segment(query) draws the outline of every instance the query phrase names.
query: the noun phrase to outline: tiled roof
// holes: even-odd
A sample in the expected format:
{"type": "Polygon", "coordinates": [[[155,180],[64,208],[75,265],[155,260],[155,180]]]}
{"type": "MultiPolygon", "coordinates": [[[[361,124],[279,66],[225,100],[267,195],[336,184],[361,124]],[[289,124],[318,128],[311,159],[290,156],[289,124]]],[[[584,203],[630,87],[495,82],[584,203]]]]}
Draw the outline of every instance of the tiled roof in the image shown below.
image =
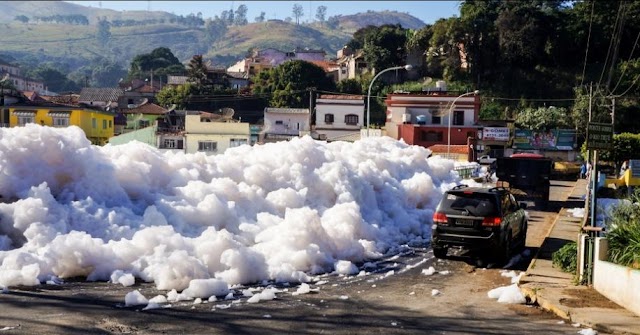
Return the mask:
{"type": "Polygon", "coordinates": [[[452,153],[457,154],[468,154],[469,152],[469,146],[467,145],[451,145],[449,150],[448,149],[447,145],[441,144],[436,144],[438,145],[433,145],[427,148],[430,150],[435,154],[436,153],[446,153],[449,151],[452,153]]]}
{"type": "Polygon", "coordinates": [[[363,100],[365,96],[359,95],[320,95],[318,99],[324,99],[343,100],[363,100]]]}
{"type": "Polygon", "coordinates": [[[123,89],[119,88],[82,88],[78,101],[87,102],[101,101],[108,102],[114,102],[118,101],[118,98],[124,94],[123,89]]]}
{"type": "Polygon", "coordinates": [[[274,113],[293,114],[309,114],[309,109],[293,108],[271,108],[267,107],[269,108],[265,108],[265,113],[274,113]]]}
{"type": "Polygon", "coordinates": [[[22,92],[25,97],[32,101],[49,101],[44,99],[37,93],[38,92],[33,91],[24,91],[22,92]]]}
{"type": "Polygon", "coordinates": [[[66,94],[68,95],[48,96],[42,96],[42,98],[53,103],[56,103],[70,105],[78,105],[78,101],[79,95],[77,94],[66,94]]]}
{"type": "Polygon", "coordinates": [[[324,61],[308,61],[320,67],[326,72],[334,71],[338,69],[339,69],[339,65],[335,62],[330,61],[326,61],[322,60],[324,61]]]}
{"type": "Polygon", "coordinates": [[[122,113],[127,114],[135,114],[156,115],[164,115],[168,110],[160,106],[153,103],[147,103],[130,109],[124,109],[123,108],[122,113]]]}
{"type": "Polygon", "coordinates": [[[247,79],[247,74],[243,72],[236,72],[230,71],[232,72],[227,72],[227,75],[236,79],[247,79]]]}
{"type": "MultiPolygon", "coordinates": [[[[156,93],[160,91],[158,88],[155,88],[149,85],[144,85],[140,87],[132,90],[132,91],[140,93],[156,93]]],[[[154,86],[156,86],[155,84],[154,86]]]]}

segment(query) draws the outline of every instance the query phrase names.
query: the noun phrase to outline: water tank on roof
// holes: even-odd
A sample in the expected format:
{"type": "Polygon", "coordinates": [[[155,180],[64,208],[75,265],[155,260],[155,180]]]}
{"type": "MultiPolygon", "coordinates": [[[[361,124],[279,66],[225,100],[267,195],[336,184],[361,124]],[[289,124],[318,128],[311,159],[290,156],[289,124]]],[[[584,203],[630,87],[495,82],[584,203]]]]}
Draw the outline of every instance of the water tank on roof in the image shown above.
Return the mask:
{"type": "Polygon", "coordinates": [[[416,118],[418,124],[421,125],[425,125],[426,123],[427,117],[424,115],[418,115],[416,118]]]}
{"type": "Polygon", "coordinates": [[[406,124],[411,123],[411,114],[407,113],[403,114],[402,115],[402,123],[406,124]]]}
{"type": "Polygon", "coordinates": [[[441,80],[440,80],[436,82],[436,88],[440,91],[447,91],[447,86],[445,81],[441,80]]]}

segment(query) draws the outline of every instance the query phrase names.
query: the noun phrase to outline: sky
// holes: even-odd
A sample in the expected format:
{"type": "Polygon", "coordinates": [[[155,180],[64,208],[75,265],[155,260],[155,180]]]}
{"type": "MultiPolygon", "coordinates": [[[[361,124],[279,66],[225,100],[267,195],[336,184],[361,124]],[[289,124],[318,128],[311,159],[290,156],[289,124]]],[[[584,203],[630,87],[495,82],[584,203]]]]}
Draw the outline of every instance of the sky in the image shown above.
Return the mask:
{"type": "Polygon", "coordinates": [[[141,10],[164,11],[178,15],[184,15],[202,13],[204,18],[213,17],[220,14],[223,10],[237,9],[238,5],[245,4],[248,9],[247,17],[251,23],[264,10],[267,19],[284,19],[292,16],[292,8],[294,4],[301,4],[305,13],[301,20],[305,21],[314,19],[317,7],[323,5],[327,7],[327,17],[338,15],[348,15],[371,10],[375,11],[390,10],[408,13],[429,25],[441,18],[446,18],[459,15],[459,1],[66,1],[73,3],[94,7],[117,10],[141,10]]]}

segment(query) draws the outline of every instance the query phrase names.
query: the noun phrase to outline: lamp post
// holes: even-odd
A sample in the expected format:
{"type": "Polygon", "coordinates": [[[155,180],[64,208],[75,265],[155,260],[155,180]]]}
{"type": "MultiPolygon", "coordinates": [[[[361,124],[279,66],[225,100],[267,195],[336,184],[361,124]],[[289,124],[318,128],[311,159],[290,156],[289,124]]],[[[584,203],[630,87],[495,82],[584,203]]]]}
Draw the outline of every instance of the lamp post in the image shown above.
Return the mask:
{"type": "Polygon", "coordinates": [[[410,71],[413,67],[412,65],[408,64],[404,66],[399,66],[388,68],[376,74],[370,83],[368,90],[367,99],[367,137],[369,137],[370,121],[370,98],[372,86],[376,79],[382,74],[388,71],[403,69],[410,71]]]}
{"type": "Polygon", "coordinates": [[[448,133],[447,154],[447,158],[451,157],[450,156],[451,136],[451,119],[454,107],[457,100],[465,96],[472,95],[477,95],[479,92],[479,90],[476,90],[472,92],[468,92],[458,96],[452,101],[451,105],[447,114],[448,116],[448,133]]]}

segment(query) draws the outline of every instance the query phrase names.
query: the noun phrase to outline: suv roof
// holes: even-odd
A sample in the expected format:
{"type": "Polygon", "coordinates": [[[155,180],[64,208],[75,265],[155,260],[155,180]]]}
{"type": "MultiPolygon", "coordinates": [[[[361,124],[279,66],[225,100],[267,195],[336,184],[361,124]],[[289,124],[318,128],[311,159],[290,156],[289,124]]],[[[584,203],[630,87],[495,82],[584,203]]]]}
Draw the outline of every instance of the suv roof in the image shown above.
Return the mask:
{"type": "Polygon", "coordinates": [[[464,184],[460,184],[447,191],[447,193],[466,193],[470,192],[474,193],[493,194],[498,194],[509,193],[509,189],[502,187],[494,187],[490,188],[478,187],[470,187],[464,184]]]}

